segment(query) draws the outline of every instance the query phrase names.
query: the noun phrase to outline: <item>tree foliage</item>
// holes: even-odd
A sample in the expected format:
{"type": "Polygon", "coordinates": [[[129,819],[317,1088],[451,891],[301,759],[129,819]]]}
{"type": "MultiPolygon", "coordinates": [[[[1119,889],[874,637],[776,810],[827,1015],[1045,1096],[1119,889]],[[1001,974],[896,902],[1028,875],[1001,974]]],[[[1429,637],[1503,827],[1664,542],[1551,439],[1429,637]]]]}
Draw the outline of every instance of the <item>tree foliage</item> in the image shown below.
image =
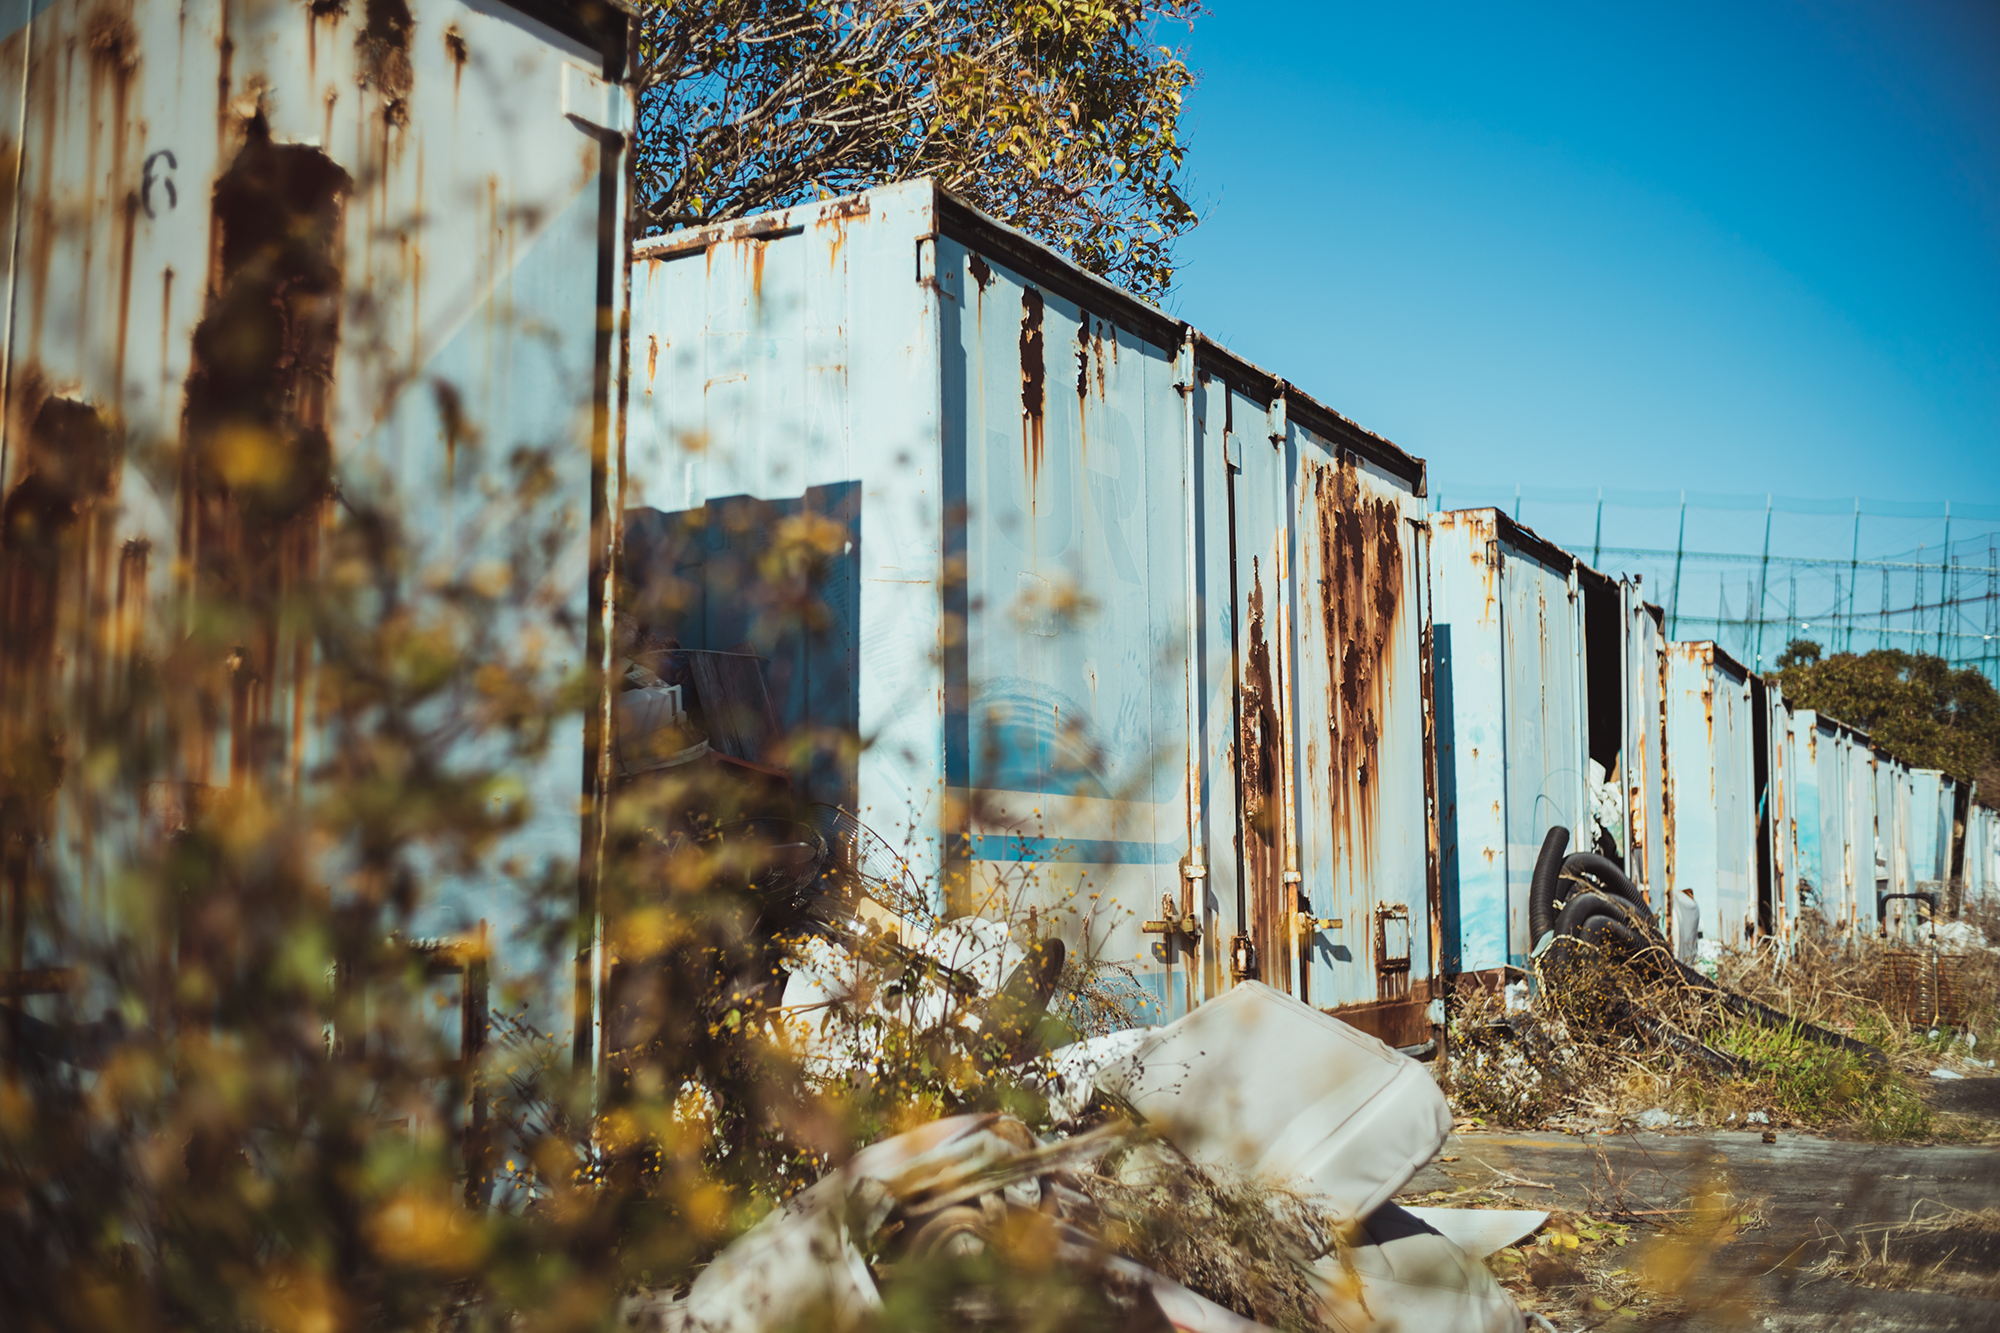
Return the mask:
{"type": "Polygon", "coordinates": [[[2000,692],[1975,668],[1956,668],[1940,657],[1893,650],[1823,655],[1819,645],[1808,640],[1793,640],[1779,660],[1778,681],[1793,706],[1812,709],[1867,731],[1878,744],[1916,767],[1941,769],[1961,781],[1978,780],[1987,800],[2000,795],[2000,692]]]}
{"type": "Polygon", "coordinates": [[[856,0],[649,0],[642,11],[636,185],[646,231],[718,221],[924,175],[1094,271],[1150,299],[1165,293],[1173,277],[1173,242],[1198,220],[1179,189],[1185,149],[1178,118],[1193,76],[1181,51],[1160,43],[1164,29],[1191,23],[1199,0],[856,0]]]}

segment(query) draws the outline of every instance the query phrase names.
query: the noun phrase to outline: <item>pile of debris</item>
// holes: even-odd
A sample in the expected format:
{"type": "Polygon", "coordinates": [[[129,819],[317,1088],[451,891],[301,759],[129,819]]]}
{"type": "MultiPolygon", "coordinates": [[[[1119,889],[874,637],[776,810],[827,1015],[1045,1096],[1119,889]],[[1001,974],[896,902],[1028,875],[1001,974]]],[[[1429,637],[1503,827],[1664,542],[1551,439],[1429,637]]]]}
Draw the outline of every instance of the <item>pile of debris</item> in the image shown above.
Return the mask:
{"type": "Polygon", "coordinates": [[[1614,860],[1595,854],[1564,855],[1570,831],[1557,826],[1548,831],[1531,880],[1528,916],[1534,957],[1544,986],[1557,992],[1571,1015],[1595,1015],[1606,1027],[1631,1032],[1652,1043],[1695,1058],[1724,1074],[1741,1073],[1740,1061],[1706,1043],[1683,1015],[1696,1014],[1698,1026],[1711,1026],[1714,1017],[1725,1016],[1762,1027],[1788,1030],[1811,1042],[1845,1051],[1879,1067],[1887,1063],[1884,1053],[1873,1045],[1802,1020],[1723,986],[1680,959],[1664,937],[1644,897],[1614,860]]]}
{"type": "MultiPolygon", "coordinates": [[[[861,1326],[944,1270],[976,1275],[979,1260],[1032,1252],[1039,1271],[1060,1273],[1122,1327],[1240,1333],[1267,1327],[1515,1332],[1525,1316],[1480,1262],[1480,1255],[1536,1229],[1545,1214],[1400,1209],[1389,1199],[1439,1152],[1451,1127],[1450,1109],[1426,1069],[1377,1040],[1266,986],[1247,982],[1168,1026],[1103,1037],[1056,1054],[1066,1097],[1083,1096],[1097,1123],[1066,1136],[1038,1138],[1021,1121],[996,1113],[947,1117],[865,1148],[730,1245],[681,1293],[642,1294],[627,1305],[628,1322],[653,1333],[764,1333],[797,1326],[861,1326]]],[[[947,1292],[937,1313],[956,1323],[995,1325],[1003,1297],[971,1280],[947,1292]]]]}

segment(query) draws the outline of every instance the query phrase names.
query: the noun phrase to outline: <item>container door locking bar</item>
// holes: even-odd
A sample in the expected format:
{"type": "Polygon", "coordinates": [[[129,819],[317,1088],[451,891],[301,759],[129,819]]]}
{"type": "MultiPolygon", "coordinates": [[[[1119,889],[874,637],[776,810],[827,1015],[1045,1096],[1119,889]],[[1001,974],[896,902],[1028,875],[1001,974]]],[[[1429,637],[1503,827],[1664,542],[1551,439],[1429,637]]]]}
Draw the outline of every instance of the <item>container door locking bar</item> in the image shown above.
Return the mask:
{"type": "Polygon", "coordinates": [[[1200,925],[1198,918],[1191,911],[1184,914],[1177,911],[1170,895],[1163,894],[1161,900],[1163,919],[1147,920],[1141,924],[1142,933],[1184,937],[1191,942],[1199,939],[1200,925]]]}

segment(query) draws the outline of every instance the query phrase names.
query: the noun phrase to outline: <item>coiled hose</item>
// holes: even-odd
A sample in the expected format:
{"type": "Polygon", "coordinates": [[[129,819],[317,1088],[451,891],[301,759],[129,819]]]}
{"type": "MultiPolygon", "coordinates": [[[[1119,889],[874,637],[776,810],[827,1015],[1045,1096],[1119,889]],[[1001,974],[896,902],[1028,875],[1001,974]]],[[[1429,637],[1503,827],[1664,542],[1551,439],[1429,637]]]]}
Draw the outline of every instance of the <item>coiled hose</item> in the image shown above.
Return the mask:
{"type": "Polygon", "coordinates": [[[1530,885],[1529,923],[1537,957],[1561,940],[1578,940],[1623,958],[1653,980],[1673,979],[1717,997],[1725,1010],[1765,1028],[1792,1030],[1815,1043],[1844,1050],[1880,1066],[1888,1062],[1883,1052],[1875,1046],[1804,1021],[1729,990],[1671,955],[1643,896],[1614,861],[1592,852],[1563,857],[1569,838],[1569,830],[1553,826],[1545,836],[1530,885]]]}

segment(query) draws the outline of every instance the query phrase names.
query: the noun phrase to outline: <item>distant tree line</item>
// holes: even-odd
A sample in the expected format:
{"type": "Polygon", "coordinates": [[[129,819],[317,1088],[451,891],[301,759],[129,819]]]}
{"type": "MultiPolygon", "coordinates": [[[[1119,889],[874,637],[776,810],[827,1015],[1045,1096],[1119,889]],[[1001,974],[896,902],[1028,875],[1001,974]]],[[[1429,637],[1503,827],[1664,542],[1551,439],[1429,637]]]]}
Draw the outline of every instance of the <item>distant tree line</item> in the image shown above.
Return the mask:
{"type": "Polygon", "coordinates": [[[1786,698],[1796,706],[1815,710],[1868,732],[1877,743],[1917,767],[1940,769],[1962,782],[1977,780],[1981,803],[2000,806],[2000,693],[1977,669],[1957,667],[1937,656],[1892,650],[1824,655],[1821,644],[1794,638],[1780,657],[1776,676],[1786,698]]]}

